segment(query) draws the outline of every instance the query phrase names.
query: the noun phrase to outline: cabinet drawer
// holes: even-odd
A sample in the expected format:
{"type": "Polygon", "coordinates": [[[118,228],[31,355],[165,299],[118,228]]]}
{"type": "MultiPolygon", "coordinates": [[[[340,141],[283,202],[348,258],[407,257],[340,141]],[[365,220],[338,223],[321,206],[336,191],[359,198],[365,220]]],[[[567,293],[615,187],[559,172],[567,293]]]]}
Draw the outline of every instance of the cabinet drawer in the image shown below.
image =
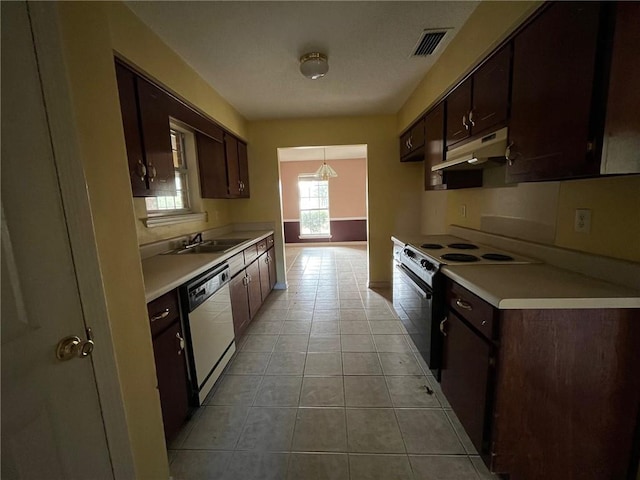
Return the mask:
{"type": "Polygon", "coordinates": [[[245,265],[244,254],[241,252],[232,257],[227,261],[230,269],[230,277],[234,277],[238,273],[244,269],[245,265]]]}
{"type": "Polygon", "coordinates": [[[449,281],[447,291],[447,304],[450,309],[454,311],[485,336],[489,339],[494,339],[494,307],[476,295],[454,282],[449,281]]]}
{"type": "Polygon", "coordinates": [[[275,236],[271,235],[270,236],[266,238],[267,248],[267,250],[272,247],[274,246],[274,237],[275,236]]]}
{"type": "Polygon", "coordinates": [[[257,245],[255,244],[244,250],[244,259],[245,265],[248,265],[256,259],[258,255],[257,245]]]}
{"type": "Polygon", "coordinates": [[[161,332],[172,323],[179,319],[179,306],[177,290],[173,290],[147,304],[149,319],[152,336],[155,336],[161,332]]]}
{"type": "Polygon", "coordinates": [[[256,244],[258,257],[259,256],[261,255],[264,253],[265,253],[268,248],[267,243],[267,239],[263,239],[256,244]]]}

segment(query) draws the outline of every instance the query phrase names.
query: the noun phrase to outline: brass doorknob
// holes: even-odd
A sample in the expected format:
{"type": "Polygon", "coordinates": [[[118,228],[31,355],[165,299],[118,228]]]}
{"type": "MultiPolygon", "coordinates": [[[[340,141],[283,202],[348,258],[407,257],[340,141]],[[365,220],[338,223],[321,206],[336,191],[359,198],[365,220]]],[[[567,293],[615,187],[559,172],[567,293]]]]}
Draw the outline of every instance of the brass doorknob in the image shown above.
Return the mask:
{"type": "Polygon", "coordinates": [[[59,360],[64,361],[72,359],[77,357],[82,358],[89,356],[92,352],[94,348],[94,343],[91,328],[87,328],[87,341],[81,339],[77,336],[69,336],[62,339],[58,342],[56,349],[56,358],[59,360]]]}

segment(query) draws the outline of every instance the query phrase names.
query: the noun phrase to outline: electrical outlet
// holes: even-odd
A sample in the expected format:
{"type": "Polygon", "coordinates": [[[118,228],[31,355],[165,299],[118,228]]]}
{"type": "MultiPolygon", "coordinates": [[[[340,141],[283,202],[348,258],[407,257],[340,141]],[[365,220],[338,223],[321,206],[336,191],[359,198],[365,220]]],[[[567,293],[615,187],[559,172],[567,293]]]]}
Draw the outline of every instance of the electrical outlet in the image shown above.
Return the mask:
{"type": "Polygon", "coordinates": [[[589,233],[591,225],[591,209],[575,209],[574,230],[575,232],[584,233],[589,233]]]}
{"type": "Polygon", "coordinates": [[[464,204],[460,206],[460,215],[462,218],[466,218],[467,216],[467,212],[466,205],[464,204]]]}

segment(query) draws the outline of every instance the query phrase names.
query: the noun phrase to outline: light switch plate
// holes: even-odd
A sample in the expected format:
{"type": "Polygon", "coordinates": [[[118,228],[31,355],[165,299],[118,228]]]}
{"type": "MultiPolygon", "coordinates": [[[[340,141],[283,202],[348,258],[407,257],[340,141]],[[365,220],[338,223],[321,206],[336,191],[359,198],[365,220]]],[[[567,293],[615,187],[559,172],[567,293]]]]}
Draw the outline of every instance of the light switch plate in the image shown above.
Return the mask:
{"type": "Polygon", "coordinates": [[[591,209],[575,209],[574,227],[574,231],[581,233],[589,233],[591,226],[591,209]]]}

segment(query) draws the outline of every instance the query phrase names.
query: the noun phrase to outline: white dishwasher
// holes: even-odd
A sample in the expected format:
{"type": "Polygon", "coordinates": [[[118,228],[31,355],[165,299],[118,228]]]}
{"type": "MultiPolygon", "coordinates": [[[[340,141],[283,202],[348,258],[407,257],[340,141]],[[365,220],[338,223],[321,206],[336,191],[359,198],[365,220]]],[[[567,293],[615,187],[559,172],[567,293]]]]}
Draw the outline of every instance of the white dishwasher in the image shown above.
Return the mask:
{"type": "Polygon", "coordinates": [[[229,285],[230,272],[228,264],[224,263],[217,266],[181,287],[181,293],[188,346],[192,392],[192,404],[201,405],[235,351],[234,332],[229,285]]]}

